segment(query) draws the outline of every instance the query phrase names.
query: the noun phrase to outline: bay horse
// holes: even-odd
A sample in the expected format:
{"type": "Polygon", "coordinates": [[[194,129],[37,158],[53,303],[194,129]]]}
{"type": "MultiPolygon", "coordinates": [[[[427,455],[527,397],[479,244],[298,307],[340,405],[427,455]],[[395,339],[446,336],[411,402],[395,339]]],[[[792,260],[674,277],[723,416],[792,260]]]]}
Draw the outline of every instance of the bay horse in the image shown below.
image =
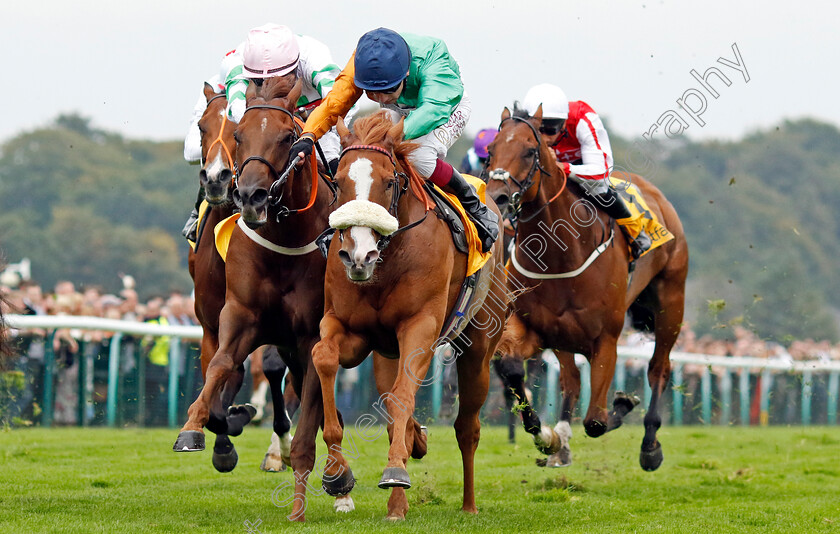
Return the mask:
{"type": "MultiPolygon", "coordinates": [[[[235,123],[228,120],[226,112],[227,100],[224,93],[216,94],[210,84],[205,83],[203,91],[208,104],[198,124],[201,135],[202,161],[199,179],[208,207],[197,231],[195,247],[189,250],[188,265],[195,289],[195,312],[203,331],[201,345],[201,363],[202,377],[206,379],[206,372],[212,358],[218,349],[219,315],[224,304],[225,292],[225,262],[216,249],[213,230],[218,223],[234,213],[234,206],[230,193],[234,185],[235,123]]],[[[225,383],[220,395],[213,399],[208,429],[216,434],[212,460],[214,467],[221,472],[228,472],[235,468],[239,457],[229,437],[239,435],[253,414],[249,408],[231,405],[243,382],[244,366],[238,366],[225,383]]],[[[287,415],[283,395],[273,396],[275,419],[275,435],[260,467],[265,471],[280,471],[284,469],[283,451],[277,451],[279,444],[288,443],[291,423],[287,415]]],[[[263,366],[262,349],[251,355],[252,367],[263,373],[264,366],[268,375],[275,383],[274,388],[278,393],[286,366],[275,351],[268,351],[268,361],[263,366]]]]}
{"type": "Polygon", "coordinates": [[[583,423],[587,436],[596,437],[620,426],[625,415],[639,402],[637,397],[618,392],[608,412],[607,396],[616,366],[617,341],[628,309],[635,324],[655,333],[655,350],[646,373],[652,390],[649,408],[644,418],[645,431],[639,460],[643,470],[657,470],[664,457],[656,433],[661,424],[659,406],[670,376],[669,355],[681,329],[688,262],[688,248],[681,223],[674,208],[657,188],[637,174],[630,177],[660,221],[675,237],[637,260],[632,274],[628,277],[630,257],[627,240],[610,217],[595,207],[578,184],[568,181],[555,161],[554,153],[539,134],[543,114],[540,106],[533,117],[515,107],[513,115],[506,107],[502,113],[499,133],[490,147],[488,191],[502,209],[518,214],[517,236],[508,268],[509,286],[526,289],[517,298],[498,351],[506,359],[526,360],[546,348],[553,350],[561,365],[560,377],[563,394],[560,422],[553,428],[543,426],[526,400],[519,380],[508,384],[517,396],[525,429],[534,436],[536,446],[550,456],[548,466],[569,465],[570,459],[571,416],[580,392],[580,375],[574,361],[574,352],[584,355],[590,362],[592,395],[583,423]]]}
{"type": "MultiPolygon", "coordinates": [[[[263,344],[276,345],[289,368],[301,403],[296,434],[290,445],[290,459],[295,475],[295,498],[291,518],[303,522],[305,515],[306,481],[315,464],[315,438],[322,419],[320,384],[311,362],[311,350],[318,338],[318,325],[323,309],[323,275],[326,264],[314,241],[326,226],[332,195],[327,187],[317,187],[317,176],[308,164],[280,181],[280,172],[287,167],[289,148],[298,135],[293,112],[301,90],[301,82],[294,83],[294,76],[267,78],[259,92],[256,84],[250,84],[246,96],[246,111],[235,131],[237,180],[234,200],[241,210],[241,218],[230,239],[226,266],[226,293],[219,319],[219,347],[208,366],[204,389],[188,410],[189,419],[182,429],[175,446],[197,451],[203,448],[203,427],[209,419],[210,407],[224,385],[242,364],[247,355],[263,344]]],[[[349,495],[336,500],[336,510],[347,511],[354,509],[349,495]]]]}
{"type": "MultiPolygon", "coordinates": [[[[324,438],[330,457],[324,470],[323,485],[328,494],[340,495],[353,487],[355,480],[341,449],[344,433],[335,403],[334,386],[339,365],[347,368],[359,365],[372,350],[398,362],[397,368],[375,369],[377,384],[392,385],[379,399],[387,406],[390,442],[387,465],[378,486],[392,489],[387,507],[389,519],[403,519],[408,509],[405,491],[411,485],[406,463],[410,452],[407,446],[416,436],[417,429],[409,422],[415,406],[415,395],[429,367],[435,347],[444,341],[441,331],[460,294],[466,275],[467,256],[457,252],[446,223],[427,212],[430,206],[418,176],[408,179],[411,169],[405,159],[415,145],[403,142],[403,121],[393,124],[386,110],[355,121],[352,134],[340,119],[338,125],[343,150],[336,176],[339,206],[330,219],[333,224],[339,216],[348,223],[332,227],[339,229],[329,248],[324,295],[324,311],[320,326],[321,339],[312,349],[312,359],[320,378],[324,410],[324,438]]],[[[489,363],[501,334],[508,306],[503,277],[493,277],[502,257],[502,241],[495,243],[492,256],[481,270],[475,299],[452,343],[460,353],[457,362],[460,397],[459,411],[454,426],[463,461],[464,479],[463,510],[476,514],[473,478],[474,458],[480,435],[479,411],[488,392],[489,363]]],[[[487,203],[499,215],[492,201],[487,203]]]]}

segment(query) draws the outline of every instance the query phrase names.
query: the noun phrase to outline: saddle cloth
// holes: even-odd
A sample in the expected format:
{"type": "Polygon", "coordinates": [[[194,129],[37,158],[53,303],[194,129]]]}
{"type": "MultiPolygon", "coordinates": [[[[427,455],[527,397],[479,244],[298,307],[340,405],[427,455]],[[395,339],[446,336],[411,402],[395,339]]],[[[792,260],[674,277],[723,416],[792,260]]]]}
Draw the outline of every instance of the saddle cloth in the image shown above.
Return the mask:
{"type": "MultiPolygon", "coordinates": [[[[492,251],[482,253],[482,245],[475,226],[456,196],[445,192],[436,185],[433,185],[436,194],[430,195],[444,216],[449,209],[454,209],[457,213],[463,226],[467,244],[467,266],[466,277],[470,276],[479,270],[490,258],[492,251]],[[446,201],[446,205],[442,205],[439,197],[443,197],[446,201]]],[[[486,184],[480,179],[470,175],[464,174],[462,176],[474,187],[481,201],[486,203],[486,184]]],[[[457,247],[459,238],[456,234],[457,230],[453,230],[453,238],[457,247]]],[[[453,225],[449,224],[452,230],[453,225]]]]}
{"type": "Polygon", "coordinates": [[[673,234],[666,229],[658,220],[655,213],[650,210],[637,186],[627,181],[617,177],[609,177],[612,185],[624,200],[632,215],[627,218],[615,221],[625,229],[632,239],[636,239],[641,232],[645,232],[651,239],[651,246],[642,256],[646,254],[674,238],[673,234]]]}
{"type": "Polygon", "coordinates": [[[214,227],[215,243],[218,252],[224,261],[226,261],[226,257],[232,233],[241,214],[236,213],[221,221],[214,227]]]}

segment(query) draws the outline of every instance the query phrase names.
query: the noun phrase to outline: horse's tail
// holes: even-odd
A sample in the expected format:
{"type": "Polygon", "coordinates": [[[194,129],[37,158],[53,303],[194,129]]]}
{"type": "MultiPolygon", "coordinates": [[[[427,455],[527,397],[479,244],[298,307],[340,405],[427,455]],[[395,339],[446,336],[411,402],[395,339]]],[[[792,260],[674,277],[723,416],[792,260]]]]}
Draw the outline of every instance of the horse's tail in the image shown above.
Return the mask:
{"type": "Polygon", "coordinates": [[[653,289],[650,285],[644,289],[630,306],[627,312],[630,318],[633,328],[641,332],[654,332],[655,320],[655,294],[653,289]]]}

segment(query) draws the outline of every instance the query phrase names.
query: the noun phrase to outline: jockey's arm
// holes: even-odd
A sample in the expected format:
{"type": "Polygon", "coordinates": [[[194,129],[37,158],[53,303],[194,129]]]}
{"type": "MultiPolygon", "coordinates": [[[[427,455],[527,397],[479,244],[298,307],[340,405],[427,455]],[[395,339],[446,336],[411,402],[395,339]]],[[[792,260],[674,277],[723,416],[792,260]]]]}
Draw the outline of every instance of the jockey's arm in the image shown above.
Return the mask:
{"type": "Polygon", "coordinates": [[[608,177],[613,165],[613,159],[608,135],[598,115],[593,112],[588,112],[582,116],[578,122],[575,134],[581,146],[581,157],[582,163],[578,165],[560,164],[565,172],[571,177],[588,180],[599,180],[608,177]]]}
{"type": "Polygon", "coordinates": [[[363,94],[362,90],[354,85],[354,53],[343,70],[336,77],[331,90],[322,101],[310,114],[303,129],[302,136],[310,137],[315,141],[336,125],[338,118],[346,115],[363,94]]]}

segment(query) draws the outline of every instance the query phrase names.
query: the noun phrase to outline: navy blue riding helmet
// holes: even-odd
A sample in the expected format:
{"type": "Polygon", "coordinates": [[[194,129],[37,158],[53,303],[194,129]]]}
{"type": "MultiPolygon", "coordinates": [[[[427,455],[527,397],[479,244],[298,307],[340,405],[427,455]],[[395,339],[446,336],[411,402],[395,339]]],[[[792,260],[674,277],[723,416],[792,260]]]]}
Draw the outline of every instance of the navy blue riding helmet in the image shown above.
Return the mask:
{"type": "Polygon", "coordinates": [[[409,48],[405,40],[397,33],[392,30],[384,28],[377,28],[366,33],[359,39],[356,49],[354,63],[355,72],[354,77],[354,84],[360,89],[372,91],[383,91],[394,88],[408,76],[411,57],[409,48]]]}

